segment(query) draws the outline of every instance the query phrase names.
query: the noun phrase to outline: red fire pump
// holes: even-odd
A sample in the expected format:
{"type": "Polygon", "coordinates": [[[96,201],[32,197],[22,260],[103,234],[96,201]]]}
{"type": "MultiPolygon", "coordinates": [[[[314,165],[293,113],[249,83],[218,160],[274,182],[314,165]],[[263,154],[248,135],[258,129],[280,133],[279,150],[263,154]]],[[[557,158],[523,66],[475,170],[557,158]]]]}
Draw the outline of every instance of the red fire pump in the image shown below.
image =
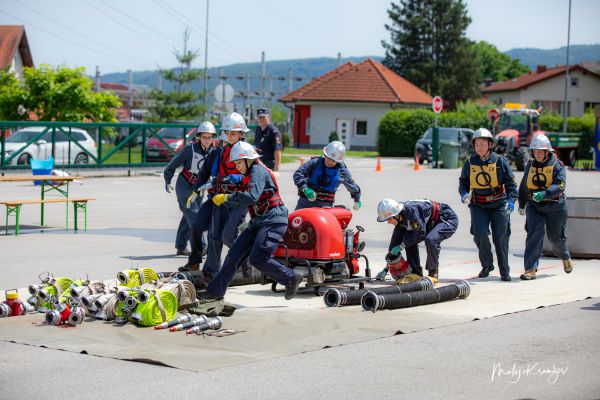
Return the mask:
{"type": "MultiPolygon", "coordinates": [[[[306,288],[312,289],[318,294],[318,287],[331,282],[344,283],[356,283],[370,280],[370,270],[367,257],[361,253],[365,245],[364,241],[360,241],[359,235],[365,230],[360,226],[356,225],[356,231],[347,227],[352,219],[352,212],[342,205],[329,208],[306,208],[292,212],[288,217],[288,226],[283,242],[274,254],[275,258],[283,264],[301,273],[307,282],[306,288]],[[366,261],[365,277],[358,277],[359,267],[358,260],[362,257],[366,261]]],[[[271,287],[275,292],[275,283],[271,287]]]]}

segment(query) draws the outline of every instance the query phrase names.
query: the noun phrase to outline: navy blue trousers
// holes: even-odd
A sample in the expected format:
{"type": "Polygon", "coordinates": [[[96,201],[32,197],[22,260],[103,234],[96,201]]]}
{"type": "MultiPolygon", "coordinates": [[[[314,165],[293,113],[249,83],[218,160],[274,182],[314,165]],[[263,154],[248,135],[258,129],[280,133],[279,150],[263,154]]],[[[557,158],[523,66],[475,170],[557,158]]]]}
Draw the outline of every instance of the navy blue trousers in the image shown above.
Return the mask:
{"type": "Polygon", "coordinates": [[[210,228],[208,236],[209,242],[207,256],[203,269],[204,273],[214,276],[221,268],[221,254],[224,243],[231,248],[237,236],[239,226],[244,220],[248,211],[246,206],[240,206],[232,208],[224,206],[214,206],[212,209],[212,219],[210,223],[210,228]]]}
{"type": "Polygon", "coordinates": [[[295,210],[306,208],[321,207],[333,207],[333,202],[322,201],[320,200],[310,201],[306,198],[300,195],[295,210]]]}
{"type": "Polygon", "coordinates": [[[557,257],[563,260],[570,259],[570,255],[567,242],[566,227],[568,215],[567,203],[564,199],[558,202],[550,202],[535,204],[529,201],[526,206],[526,223],[525,228],[527,233],[524,260],[524,264],[525,270],[536,269],[542,252],[544,236],[546,232],[550,242],[557,257]]]}
{"type": "Polygon", "coordinates": [[[200,207],[198,211],[190,233],[190,241],[191,253],[188,259],[189,264],[198,264],[202,262],[202,257],[203,249],[205,244],[203,238],[203,232],[209,229],[211,225],[212,215],[214,204],[211,198],[208,198],[200,207]]]}
{"type": "Polygon", "coordinates": [[[264,225],[257,227],[250,227],[242,232],[229,251],[224,261],[222,269],[214,276],[212,281],[208,284],[208,292],[215,297],[221,297],[225,295],[228,286],[234,277],[239,265],[247,258],[252,265],[267,275],[276,282],[282,285],[289,284],[294,277],[293,270],[284,266],[275,260],[272,256],[281,242],[287,229],[287,224],[274,224],[270,225],[264,225]]]}
{"type": "Polygon", "coordinates": [[[190,239],[191,230],[195,221],[199,208],[203,198],[199,197],[196,202],[192,203],[189,209],[186,207],[186,203],[193,190],[192,186],[183,178],[178,178],[176,182],[175,191],[180,211],[182,212],[182,216],[177,231],[175,243],[175,247],[179,250],[185,250],[189,239],[190,239]]]}
{"type": "MultiPolygon", "coordinates": [[[[441,210],[440,220],[427,234],[424,239],[427,254],[426,267],[427,270],[434,270],[439,268],[439,256],[441,249],[441,242],[452,236],[456,231],[458,227],[458,217],[449,207],[441,210]]],[[[413,271],[421,269],[419,252],[417,243],[413,246],[405,247],[407,259],[413,271]]]]}
{"type": "Polygon", "coordinates": [[[501,206],[492,208],[481,207],[474,204],[470,205],[471,221],[471,233],[474,237],[474,241],[477,246],[480,260],[481,266],[490,269],[494,267],[494,262],[489,239],[490,229],[490,224],[497,259],[501,276],[509,276],[510,270],[508,259],[509,240],[511,232],[510,227],[510,217],[505,210],[505,202],[501,206]]]}

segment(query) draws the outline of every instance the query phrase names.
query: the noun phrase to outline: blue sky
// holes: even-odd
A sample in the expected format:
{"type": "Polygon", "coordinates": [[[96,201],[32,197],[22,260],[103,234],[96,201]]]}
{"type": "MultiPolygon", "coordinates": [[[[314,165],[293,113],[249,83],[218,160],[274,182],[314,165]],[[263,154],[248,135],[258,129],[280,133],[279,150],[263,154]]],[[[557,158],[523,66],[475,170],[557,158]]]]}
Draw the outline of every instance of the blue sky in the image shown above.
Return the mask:
{"type": "MultiPolygon", "coordinates": [[[[84,66],[90,74],[99,66],[102,73],[174,66],[173,48],[182,48],[182,32],[187,26],[191,28],[190,47],[202,53],[193,66],[204,67],[206,0],[0,0],[0,25],[25,25],[35,64],[47,63],[55,65],[84,66]]],[[[265,51],[267,60],[275,60],[317,57],[336,57],[338,52],[345,56],[384,55],[380,40],[390,40],[384,24],[390,22],[387,16],[390,0],[210,0],[208,62],[210,67],[235,63],[260,61],[261,51],[265,51]]],[[[470,0],[465,3],[473,21],[467,32],[469,39],[489,41],[503,51],[518,47],[530,47],[548,49],[565,46],[567,41],[568,0],[506,0],[500,1],[470,0]]],[[[572,0],[571,44],[587,44],[600,43],[600,0],[572,0]]]]}

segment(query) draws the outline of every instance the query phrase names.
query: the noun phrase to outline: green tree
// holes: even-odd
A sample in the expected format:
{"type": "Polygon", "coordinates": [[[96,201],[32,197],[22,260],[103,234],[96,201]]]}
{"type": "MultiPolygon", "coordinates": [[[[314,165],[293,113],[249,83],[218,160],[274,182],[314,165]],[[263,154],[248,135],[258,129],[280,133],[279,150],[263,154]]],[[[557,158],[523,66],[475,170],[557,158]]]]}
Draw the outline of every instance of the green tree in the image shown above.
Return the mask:
{"type": "Polygon", "coordinates": [[[493,45],[485,41],[473,42],[472,47],[476,55],[476,63],[479,65],[480,75],[483,79],[490,79],[494,82],[503,81],[514,78],[530,71],[529,67],[523,64],[518,60],[512,58],[508,55],[501,52],[493,45]]]}
{"type": "Polygon", "coordinates": [[[53,67],[49,65],[42,65],[38,68],[25,67],[23,75],[23,81],[19,80],[14,73],[7,70],[0,71],[0,119],[7,120],[27,120],[31,112],[41,121],[95,121],[112,122],[116,121],[115,109],[121,105],[117,96],[109,92],[97,93],[93,91],[93,81],[85,74],[85,68],[76,68],[72,69],[64,66],[53,67]]]}
{"type": "Polygon", "coordinates": [[[197,119],[204,113],[204,106],[198,101],[203,98],[203,94],[198,92],[191,91],[191,83],[199,79],[202,75],[204,71],[191,68],[191,64],[199,55],[199,51],[192,51],[187,48],[190,33],[187,28],[183,34],[184,44],[182,52],[175,51],[174,54],[179,64],[179,68],[167,70],[160,70],[160,74],[164,79],[175,83],[175,90],[168,92],[153,90],[150,94],[155,103],[149,108],[151,113],[150,121],[159,122],[174,122],[178,120],[192,120],[197,119]]]}
{"type": "Polygon", "coordinates": [[[480,96],[478,86],[481,81],[478,67],[474,61],[475,55],[471,43],[465,36],[465,32],[471,20],[467,13],[466,7],[462,0],[401,0],[397,3],[392,3],[388,13],[391,23],[384,25],[391,35],[391,42],[381,41],[386,53],[383,64],[422,89],[433,95],[440,95],[452,106],[458,101],[480,96]]]}

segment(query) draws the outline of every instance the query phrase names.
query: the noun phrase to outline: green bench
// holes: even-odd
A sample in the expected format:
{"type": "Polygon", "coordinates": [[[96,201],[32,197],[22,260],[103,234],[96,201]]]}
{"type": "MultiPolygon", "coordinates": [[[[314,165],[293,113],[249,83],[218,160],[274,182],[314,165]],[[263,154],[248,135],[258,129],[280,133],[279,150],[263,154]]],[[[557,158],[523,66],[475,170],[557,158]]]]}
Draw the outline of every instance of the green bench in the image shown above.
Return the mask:
{"type": "MultiPolygon", "coordinates": [[[[87,230],[87,203],[90,201],[95,200],[95,198],[85,197],[80,198],[60,198],[54,199],[32,200],[6,201],[0,201],[1,204],[6,206],[6,233],[8,236],[8,221],[10,215],[14,214],[15,218],[15,236],[18,236],[19,232],[20,217],[21,207],[26,204],[36,204],[59,203],[72,203],[74,207],[74,230],[78,230],[78,211],[84,211],[84,230],[87,230]]],[[[68,228],[68,220],[67,222],[67,230],[68,228]]]]}

